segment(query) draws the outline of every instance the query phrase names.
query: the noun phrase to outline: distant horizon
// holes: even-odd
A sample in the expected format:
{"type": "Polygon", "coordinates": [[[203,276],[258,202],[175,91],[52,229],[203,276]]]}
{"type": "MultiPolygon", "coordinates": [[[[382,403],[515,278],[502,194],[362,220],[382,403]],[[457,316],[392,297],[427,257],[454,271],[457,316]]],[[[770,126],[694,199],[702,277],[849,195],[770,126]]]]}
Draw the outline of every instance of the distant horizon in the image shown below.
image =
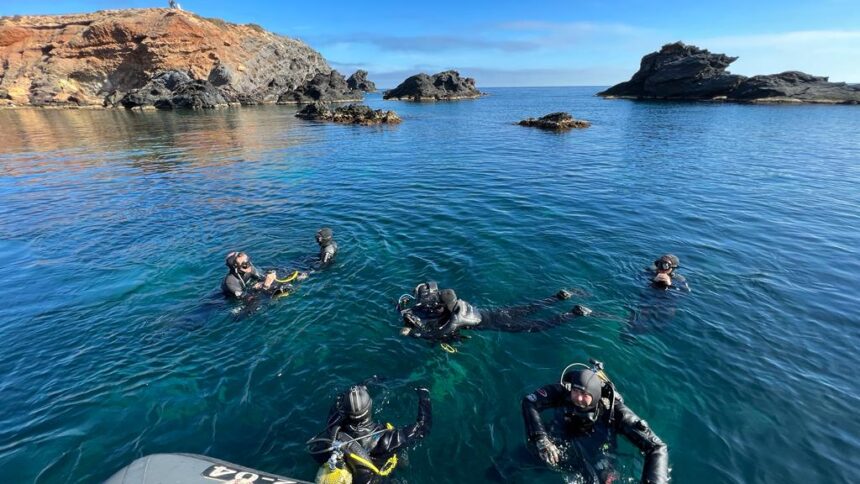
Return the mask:
{"type": "MultiPolygon", "coordinates": [[[[375,83],[395,84],[421,71],[430,74],[452,69],[476,80],[479,87],[573,87],[610,86],[628,80],[638,69],[641,58],[668,43],[679,41],[738,58],[727,70],[734,74],[749,76],[798,71],[829,78],[833,82],[860,83],[860,64],[845,60],[860,58],[860,9],[847,0],[824,0],[811,6],[799,0],[765,0],[752,7],[739,0],[724,1],[695,4],[671,0],[654,5],[635,0],[626,0],[608,10],[600,0],[580,0],[575,7],[561,0],[548,0],[534,7],[516,2],[474,2],[464,5],[448,0],[439,0],[431,12],[414,5],[382,0],[357,11],[350,2],[334,0],[313,9],[314,15],[293,15],[289,13],[309,11],[295,2],[278,3],[271,0],[246,0],[240,3],[224,0],[179,2],[185,10],[203,17],[213,17],[237,24],[254,23],[274,33],[302,41],[321,54],[333,68],[346,75],[358,69],[367,70],[375,83]]],[[[76,0],[64,1],[34,0],[0,4],[0,16],[82,14],[96,11],[167,7],[167,0],[76,0]]]]}

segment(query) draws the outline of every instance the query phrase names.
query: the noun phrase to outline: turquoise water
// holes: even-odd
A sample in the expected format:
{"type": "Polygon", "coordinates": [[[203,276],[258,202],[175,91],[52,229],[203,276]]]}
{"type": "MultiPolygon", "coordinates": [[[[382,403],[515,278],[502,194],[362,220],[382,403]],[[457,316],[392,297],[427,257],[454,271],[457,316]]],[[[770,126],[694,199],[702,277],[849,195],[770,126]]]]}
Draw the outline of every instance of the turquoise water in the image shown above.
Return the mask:
{"type": "MultiPolygon", "coordinates": [[[[312,479],[316,469],[302,443],[319,430],[335,393],[375,373],[388,379],[373,389],[378,418],[403,425],[415,417],[414,385],[431,388],[436,426],[397,473],[407,482],[562,482],[563,475],[546,471],[524,456],[520,397],[553,380],[568,362],[601,358],[627,402],[668,444],[675,483],[855,482],[860,448],[858,369],[860,261],[860,110],[846,106],[758,106],[610,101],[593,97],[596,88],[493,89],[485,99],[453,103],[407,104],[369,97],[369,105],[398,111],[403,125],[383,128],[324,125],[295,120],[293,107],[257,107],[202,113],[129,113],[118,111],[0,111],[0,256],[5,263],[0,316],[0,465],[6,482],[98,482],[138,456],[159,452],[200,453],[275,473],[312,479]],[[424,278],[434,278],[477,306],[504,306],[543,297],[563,287],[583,288],[590,295],[557,305],[559,312],[580,301],[602,314],[535,335],[476,332],[452,356],[422,341],[400,338],[392,301],[424,278]],[[297,293],[240,320],[218,294],[225,252],[245,248],[261,266],[284,266],[315,252],[314,231],[331,225],[341,248],[336,265],[306,281],[297,293]],[[645,286],[642,269],[664,251],[678,254],[693,292],[657,299],[645,286]],[[559,110],[594,122],[591,128],[559,135],[515,126],[514,121],[559,110]],[[627,338],[630,309],[661,305],[663,318],[627,338]]],[[[619,465],[630,483],[637,480],[642,459],[626,444],[619,465]]]]}

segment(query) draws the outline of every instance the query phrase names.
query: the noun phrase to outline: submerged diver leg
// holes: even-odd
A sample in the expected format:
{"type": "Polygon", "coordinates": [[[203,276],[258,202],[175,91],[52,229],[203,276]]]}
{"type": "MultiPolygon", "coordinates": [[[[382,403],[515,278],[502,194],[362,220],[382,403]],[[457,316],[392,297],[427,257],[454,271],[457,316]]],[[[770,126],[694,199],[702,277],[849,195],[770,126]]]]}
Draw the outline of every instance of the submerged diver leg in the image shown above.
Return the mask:
{"type": "Polygon", "coordinates": [[[541,299],[537,301],[519,306],[515,306],[502,309],[495,311],[501,313],[507,313],[514,318],[519,318],[528,316],[554,304],[560,301],[569,299],[573,294],[571,290],[562,289],[559,292],[552,296],[541,299]]]}
{"type": "Polygon", "coordinates": [[[506,311],[481,311],[482,321],[475,329],[488,329],[506,332],[537,332],[553,328],[577,317],[577,315],[571,312],[560,314],[546,320],[535,320],[522,317],[517,317],[506,311]]]}

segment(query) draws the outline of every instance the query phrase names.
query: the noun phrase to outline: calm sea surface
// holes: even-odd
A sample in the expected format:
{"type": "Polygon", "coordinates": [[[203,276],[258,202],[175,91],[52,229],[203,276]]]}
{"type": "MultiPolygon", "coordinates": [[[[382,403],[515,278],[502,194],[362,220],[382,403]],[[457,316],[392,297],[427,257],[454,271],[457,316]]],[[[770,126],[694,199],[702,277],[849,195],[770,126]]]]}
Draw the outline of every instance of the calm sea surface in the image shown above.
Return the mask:
{"type": "MultiPolygon", "coordinates": [[[[388,378],[373,388],[377,418],[402,425],[415,419],[414,385],[430,387],[436,426],[396,473],[408,483],[562,482],[565,476],[544,470],[525,453],[520,398],[540,385],[556,381],[566,363],[600,358],[628,403],[669,445],[673,481],[681,483],[856,483],[860,464],[860,381],[857,377],[860,336],[860,108],[848,106],[757,106],[614,101],[595,98],[596,88],[492,89],[483,100],[415,105],[368,97],[369,105],[398,111],[402,125],[382,128],[316,124],[294,118],[295,108],[273,106],[194,113],[99,111],[0,111],[0,257],[4,267],[0,292],[0,481],[14,483],[97,483],[139,456],[160,452],[200,453],[270,472],[313,480],[316,468],[303,443],[321,428],[333,396],[347,386],[375,374],[388,378]],[[480,307],[511,305],[546,296],[563,287],[582,288],[588,295],[560,303],[545,315],[583,303],[600,313],[539,334],[476,332],[451,355],[426,342],[398,337],[393,300],[427,277],[480,307]],[[227,251],[245,249],[261,267],[284,267],[315,252],[314,231],[331,226],[341,247],[336,265],[307,279],[297,293],[240,319],[218,293],[227,251]],[[693,292],[656,296],[646,285],[643,268],[665,251],[677,254],[693,292]],[[594,123],[589,129],[557,134],[515,126],[515,120],[561,110],[594,123]],[[631,311],[642,316],[635,327],[627,326],[631,311]]],[[[643,459],[626,443],[618,464],[628,482],[637,480],[643,459]]]]}

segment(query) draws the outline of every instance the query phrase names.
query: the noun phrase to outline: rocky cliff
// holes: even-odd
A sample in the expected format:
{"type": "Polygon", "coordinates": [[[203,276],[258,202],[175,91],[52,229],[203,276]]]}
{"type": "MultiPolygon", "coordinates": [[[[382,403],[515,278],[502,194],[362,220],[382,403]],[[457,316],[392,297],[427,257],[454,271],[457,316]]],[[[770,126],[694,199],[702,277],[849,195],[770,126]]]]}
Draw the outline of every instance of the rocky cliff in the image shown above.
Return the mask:
{"type": "Polygon", "coordinates": [[[661,51],[650,53],[642,58],[639,69],[630,80],[616,85],[598,94],[605,97],[616,97],[640,99],[705,100],[722,100],[740,102],[804,102],[856,104],[860,103],[860,88],[842,83],[828,82],[828,77],[819,77],[795,71],[789,71],[778,74],[755,76],[750,78],[729,73],[726,68],[738,58],[715,53],[690,45],[677,42],[662,46],[661,51]]]}
{"type": "Polygon", "coordinates": [[[161,100],[163,107],[199,107],[206,104],[275,102],[283,93],[299,88],[319,74],[331,75],[332,69],[321,55],[302,42],[268,32],[256,25],[235,25],[216,19],[203,18],[190,12],[167,9],[105,10],[81,15],[0,17],[0,105],[63,106],[97,106],[118,104],[127,95],[149,85],[157,77],[187,78],[195,84],[180,83],[168,92],[143,100],[152,104],[161,100]]]}

